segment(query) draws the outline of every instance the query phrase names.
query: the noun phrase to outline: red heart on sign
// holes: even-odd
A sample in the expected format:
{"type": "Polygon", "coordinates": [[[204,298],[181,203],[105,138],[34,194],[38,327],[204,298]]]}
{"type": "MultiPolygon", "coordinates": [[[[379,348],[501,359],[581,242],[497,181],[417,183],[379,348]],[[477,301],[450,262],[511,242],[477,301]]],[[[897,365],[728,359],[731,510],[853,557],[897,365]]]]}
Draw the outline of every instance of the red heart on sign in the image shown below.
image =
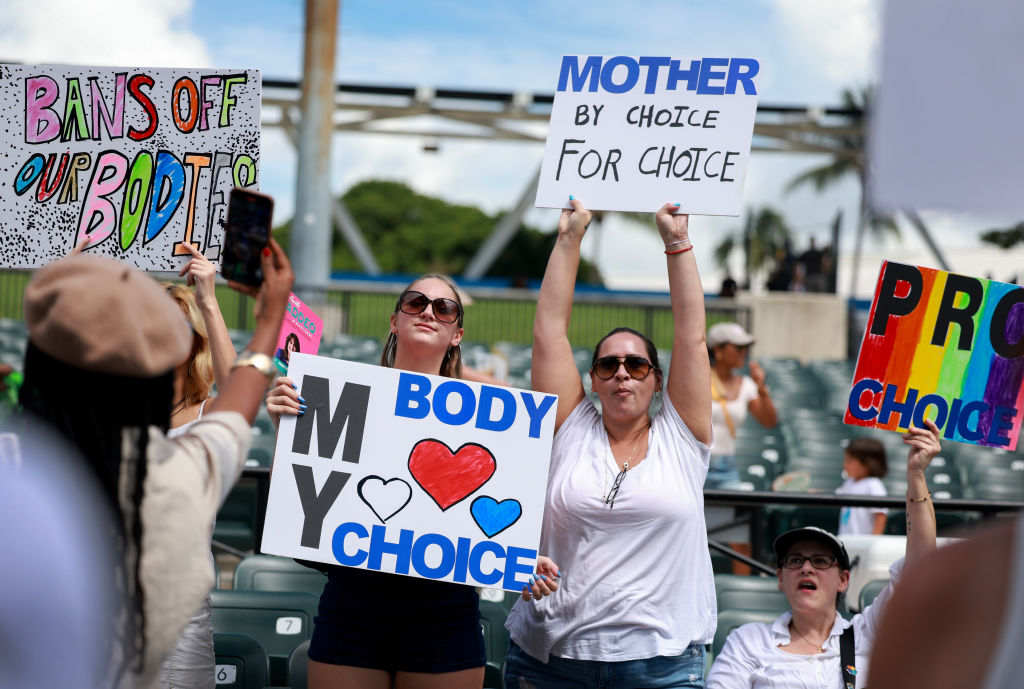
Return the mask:
{"type": "Polygon", "coordinates": [[[495,457],[487,448],[475,443],[464,444],[455,453],[444,443],[434,439],[425,439],[416,443],[409,456],[408,467],[414,479],[443,511],[466,498],[488,481],[496,469],[495,457]]]}

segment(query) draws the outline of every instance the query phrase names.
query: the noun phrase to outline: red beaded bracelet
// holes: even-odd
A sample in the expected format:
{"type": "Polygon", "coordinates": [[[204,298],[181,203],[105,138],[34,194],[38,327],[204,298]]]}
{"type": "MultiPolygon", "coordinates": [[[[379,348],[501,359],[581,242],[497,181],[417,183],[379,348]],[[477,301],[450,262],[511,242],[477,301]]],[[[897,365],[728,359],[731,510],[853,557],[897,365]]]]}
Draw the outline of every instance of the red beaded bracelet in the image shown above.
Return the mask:
{"type": "Polygon", "coordinates": [[[693,249],[695,247],[691,244],[684,248],[674,251],[670,251],[666,250],[664,253],[667,255],[672,255],[684,253],[693,249]]]}

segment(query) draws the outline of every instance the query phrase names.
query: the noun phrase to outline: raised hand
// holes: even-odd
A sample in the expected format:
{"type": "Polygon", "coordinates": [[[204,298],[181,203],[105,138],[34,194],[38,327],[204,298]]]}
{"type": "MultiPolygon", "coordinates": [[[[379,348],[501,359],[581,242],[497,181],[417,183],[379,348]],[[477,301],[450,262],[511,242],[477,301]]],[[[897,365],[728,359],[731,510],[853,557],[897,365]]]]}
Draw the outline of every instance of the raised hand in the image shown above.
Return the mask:
{"type": "Polygon", "coordinates": [[[215,299],[215,280],[217,272],[216,266],[201,252],[188,242],[180,243],[193,257],[179,270],[179,277],[186,276],[186,283],[190,286],[196,285],[196,298],[200,301],[211,299],[215,299]]]}
{"type": "MultiPolygon", "coordinates": [[[[656,225],[665,244],[688,240],[688,214],[674,214],[679,208],[678,204],[667,203],[655,213],[656,225]]],[[[679,249],[686,245],[680,243],[679,249]]]]}
{"type": "Polygon", "coordinates": [[[573,239],[577,241],[581,241],[584,234],[592,219],[592,213],[584,207],[580,201],[570,198],[570,204],[573,210],[563,209],[560,216],[558,224],[558,233],[560,237],[565,237],[573,239]]]}
{"type": "Polygon", "coordinates": [[[911,446],[908,456],[908,471],[918,471],[923,472],[928,466],[933,458],[941,452],[940,431],[933,421],[926,419],[924,421],[926,428],[911,427],[902,439],[904,443],[911,446]]]}

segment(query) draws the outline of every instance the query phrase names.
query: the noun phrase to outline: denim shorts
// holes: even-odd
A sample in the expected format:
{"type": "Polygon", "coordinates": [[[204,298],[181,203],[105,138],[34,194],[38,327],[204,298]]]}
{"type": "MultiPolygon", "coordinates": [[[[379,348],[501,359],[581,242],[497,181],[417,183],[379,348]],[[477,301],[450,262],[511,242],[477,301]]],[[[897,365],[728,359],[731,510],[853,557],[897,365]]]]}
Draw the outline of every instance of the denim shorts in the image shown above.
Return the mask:
{"type": "Polygon", "coordinates": [[[321,598],[308,654],[311,660],[331,664],[384,670],[390,672],[445,673],[484,666],[486,658],[480,621],[478,595],[472,587],[456,584],[335,566],[328,574],[328,580],[321,598]]]}
{"type": "Polygon", "coordinates": [[[546,664],[529,655],[511,641],[504,668],[504,681],[506,689],[661,689],[704,688],[705,648],[699,644],[691,644],[680,656],[662,656],[635,660],[614,662],[579,660],[550,656],[546,664]]]}

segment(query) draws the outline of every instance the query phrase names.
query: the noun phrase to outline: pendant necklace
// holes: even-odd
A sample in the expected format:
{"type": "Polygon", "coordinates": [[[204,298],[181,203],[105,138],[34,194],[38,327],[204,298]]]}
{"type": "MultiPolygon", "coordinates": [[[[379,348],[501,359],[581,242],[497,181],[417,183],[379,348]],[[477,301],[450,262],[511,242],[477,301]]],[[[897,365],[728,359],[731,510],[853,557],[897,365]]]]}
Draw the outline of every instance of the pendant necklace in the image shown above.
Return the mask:
{"type": "Polygon", "coordinates": [[[811,642],[801,633],[791,621],[791,627],[794,632],[806,643],[811,646],[815,646],[818,652],[826,652],[822,644],[815,644],[811,642]]]}
{"type": "MultiPolygon", "coordinates": [[[[613,501],[618,488],[630,467],[630,463],[633,459],[638,449],[640,440],[646,431],[651,427],[649,423],[642,433],[638,434],[633,447],[627,459],[623,464],[622,469],[613,482],[611,492],[613,501]]],[[[604,489],[604,493],[602,497],[602,502],[609,503],[609,496],[608,479],[610,472],[605,463],[604,489]]]]}

